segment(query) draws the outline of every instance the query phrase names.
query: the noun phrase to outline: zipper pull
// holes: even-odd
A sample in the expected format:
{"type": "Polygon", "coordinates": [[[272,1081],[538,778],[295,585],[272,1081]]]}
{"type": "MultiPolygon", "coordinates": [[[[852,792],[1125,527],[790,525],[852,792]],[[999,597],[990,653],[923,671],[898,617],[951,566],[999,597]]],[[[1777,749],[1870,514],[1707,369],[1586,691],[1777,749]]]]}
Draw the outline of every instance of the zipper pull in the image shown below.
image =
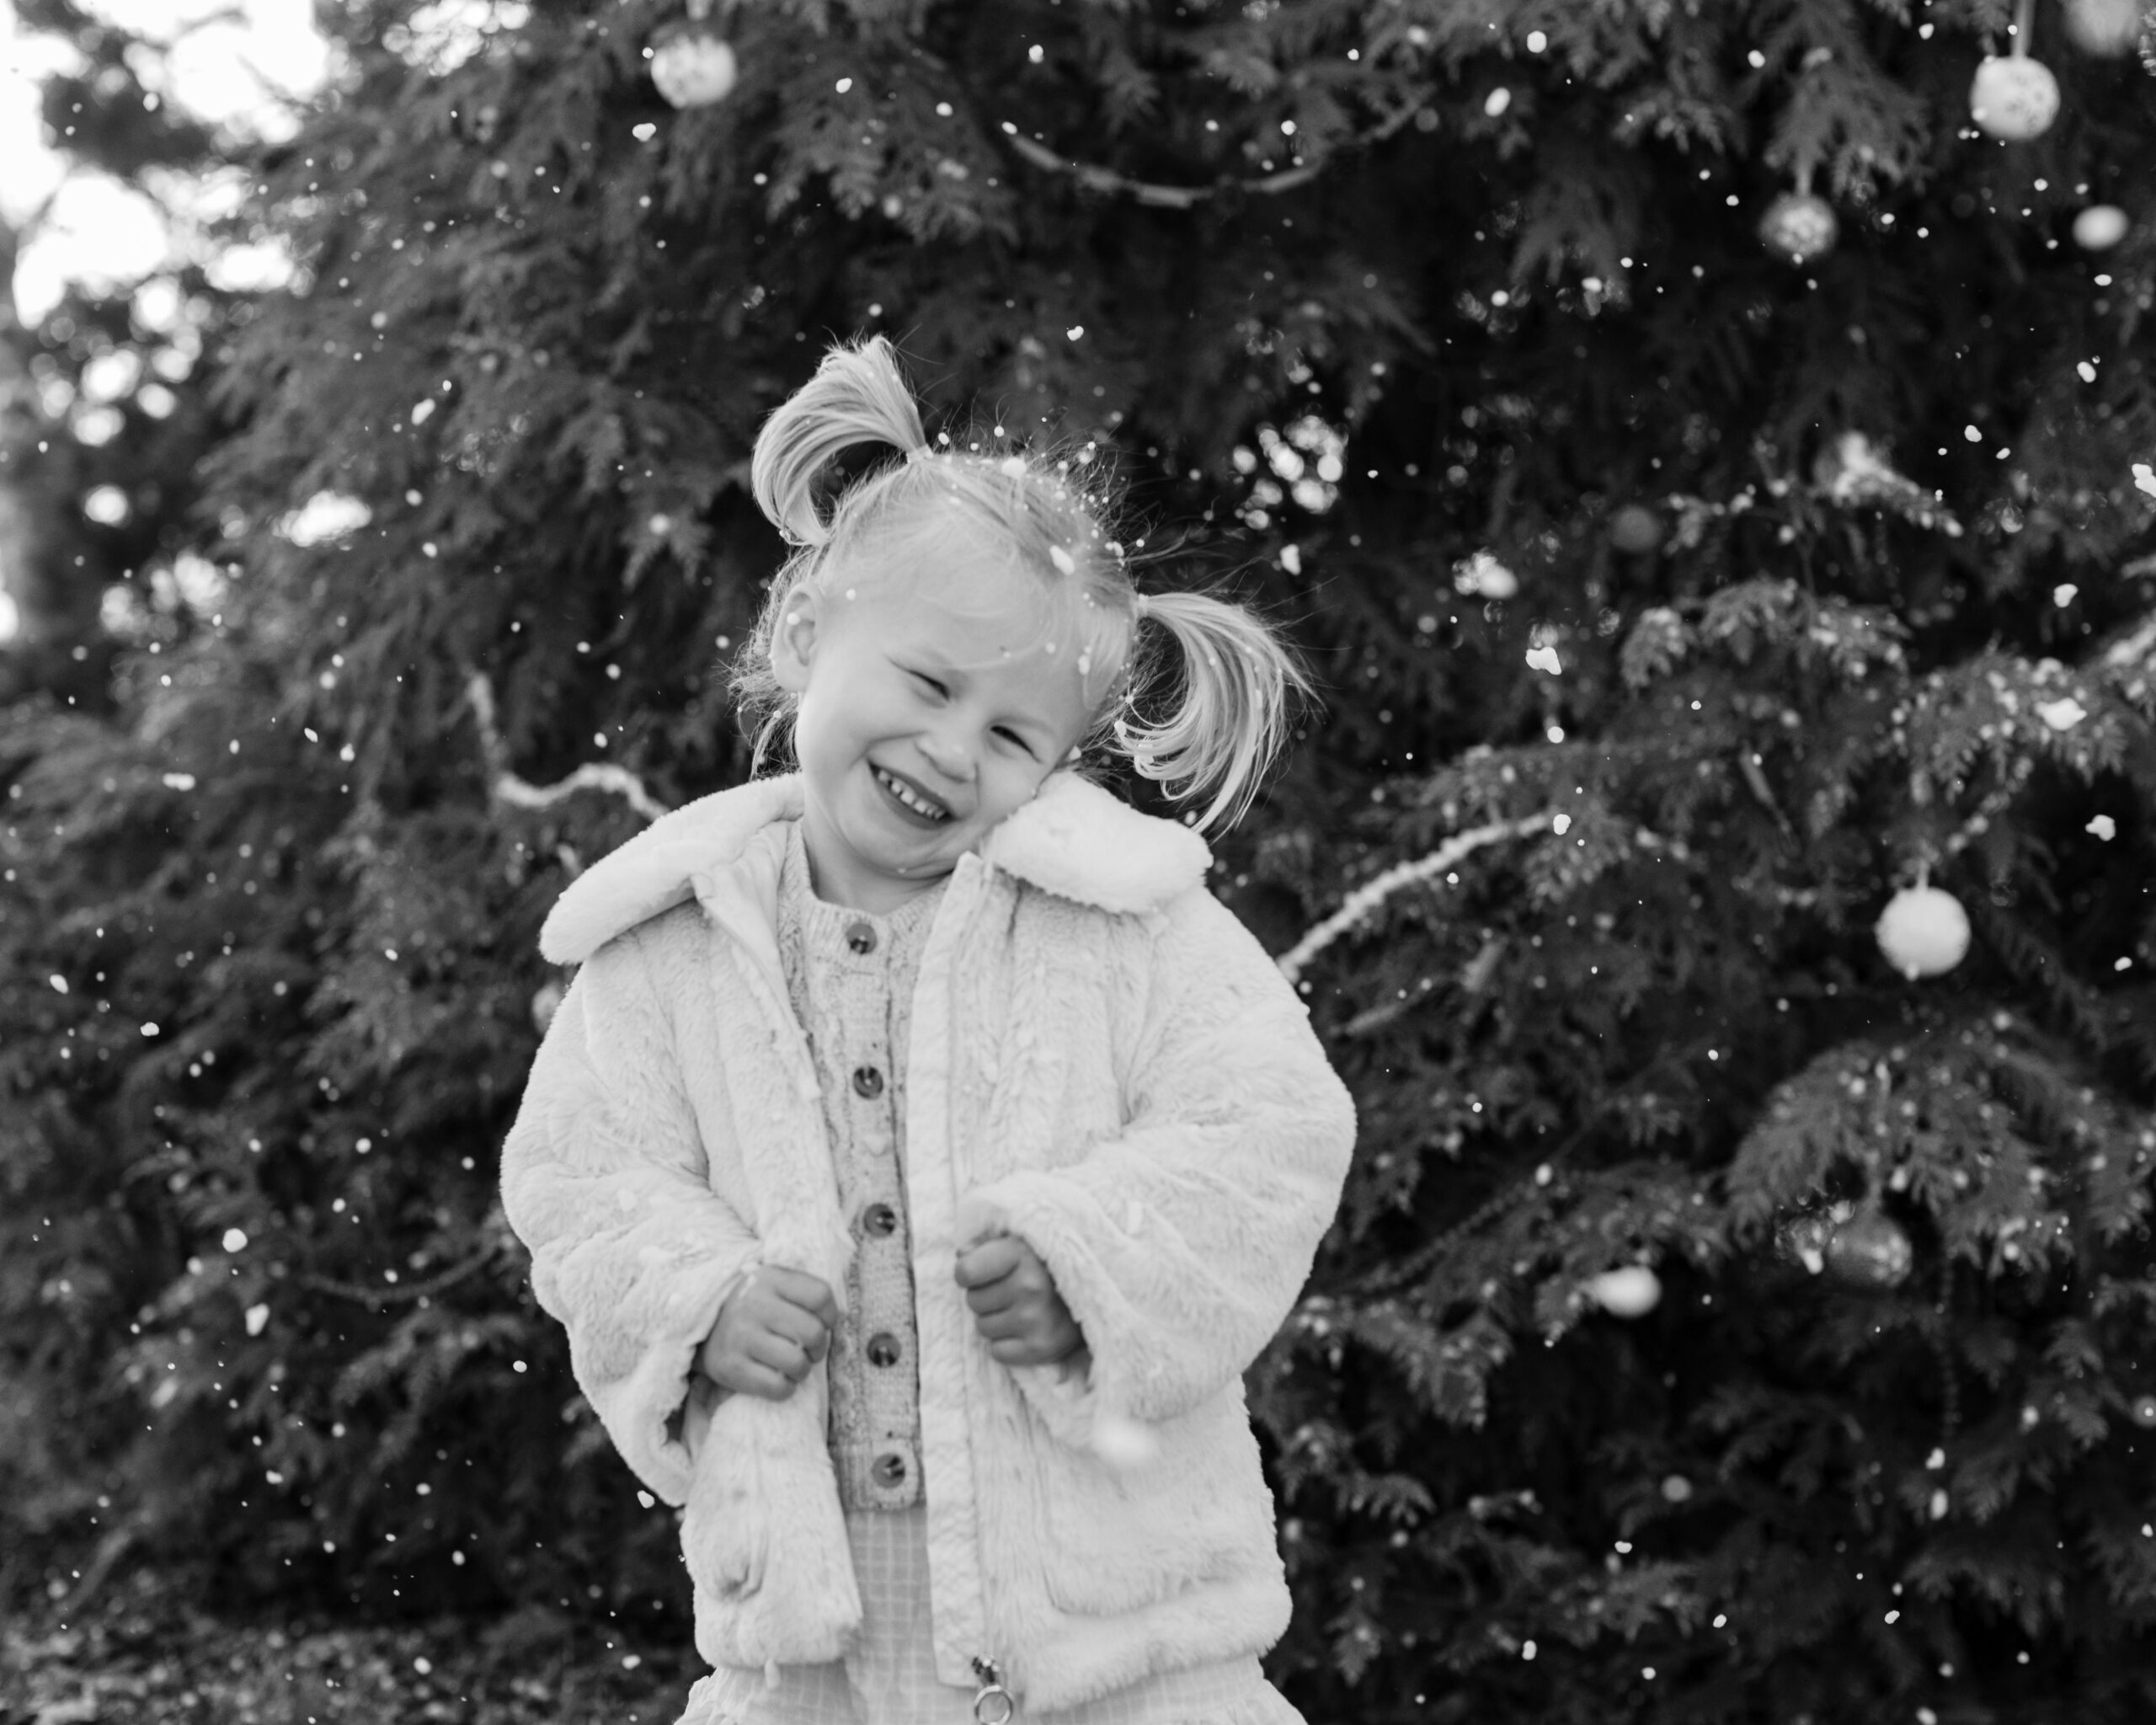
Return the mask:
{"type": "Polygon", "coordinates": [[[982,1685],[973,1699],[972,1710],[975,1725],[1010,1725],[1016,1714],[1015,1702],[1002,1682],[999,1667],[993,1659],[975,1656],[971,1664],[982,1685]]]}

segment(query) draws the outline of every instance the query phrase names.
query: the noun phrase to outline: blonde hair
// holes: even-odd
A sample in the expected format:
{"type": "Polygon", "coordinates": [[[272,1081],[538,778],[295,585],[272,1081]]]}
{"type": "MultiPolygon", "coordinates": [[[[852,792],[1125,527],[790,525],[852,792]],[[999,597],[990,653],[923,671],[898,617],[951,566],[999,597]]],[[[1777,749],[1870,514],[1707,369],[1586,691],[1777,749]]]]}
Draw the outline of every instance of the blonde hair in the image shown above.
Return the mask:
{"type": "Polygon", "coordinates": [[[792,596],[843,569],[854,584],[927,565],[957,525],[972,530],[1007,569],[1032,576],[1075,622],[1081,645],[1075,660],[1091,714],[1084,750],[1119,754],[1179,803],[1204,799],[1196,825],[1230,825],[1245,813],[1286,735],[1291,702],[1310,692],[1305,675],[1270,625],[1246,607],[1197,592],[1140,595],[1123,547],[1107,536],[1112,500],[1087,450],[1063,457],[926,440],[918,406],[887,340],[834,346],[809,381],[766,419],[755,446],[750,478],[757,504],[794,549],[773,580],[758,622],[735,661],[732,683],[754,748],[754,771],[789,736],[796,703],[773,675],[770,649],[792,596]],[[903,457],[861,470],[860,461],[879,448],[903,457]]]}

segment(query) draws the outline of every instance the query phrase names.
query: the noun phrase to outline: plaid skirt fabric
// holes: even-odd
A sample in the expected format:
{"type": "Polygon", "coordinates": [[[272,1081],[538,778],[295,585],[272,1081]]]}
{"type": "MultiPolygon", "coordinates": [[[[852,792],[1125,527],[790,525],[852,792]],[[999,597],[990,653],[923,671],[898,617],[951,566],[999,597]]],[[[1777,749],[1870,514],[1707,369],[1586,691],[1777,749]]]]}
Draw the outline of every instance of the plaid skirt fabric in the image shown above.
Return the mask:
{"type": "MultiPolygon", "coordinates": [[[[936,1679],[931,1630],[925,1508],[916,1505],[897,1512],[851,1512],[846,1522],[865,1612],[861,1642],[851,1659],[822,1665],[779,1667],[775,1687],[761,1669],[721,1668],[696,1685],[679,1725],[972,1725],[973,1689],[942,1685],[936,1679]]],[[[1159,1676],[1084,1704],[1049,1713],[1021,1707],[1013,1725],[1305,1725],[1299,1712],[1266,1680],[1256,1658],[1246,1658],[1159,1676]]]]}

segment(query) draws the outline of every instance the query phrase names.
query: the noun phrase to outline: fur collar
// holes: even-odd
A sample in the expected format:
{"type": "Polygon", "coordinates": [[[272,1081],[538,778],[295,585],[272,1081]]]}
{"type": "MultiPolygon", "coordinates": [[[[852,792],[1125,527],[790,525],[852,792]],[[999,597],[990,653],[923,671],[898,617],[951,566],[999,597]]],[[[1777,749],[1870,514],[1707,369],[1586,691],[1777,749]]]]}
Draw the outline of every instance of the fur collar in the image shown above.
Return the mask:
{"type": "MultiPolygon", "coordinates": [[[[1211,855],[1202,837],[1181,824],[1140,813],[1073,772],[1052,774],[1038,795],[990,832],[979,847],[982,861],[1059,896],[1116,913],[1151,913],[1203,880],[1211,855]]],[[[803,802],[798,774],[749,782],[704,797],[669,814],[587,870],[564,890],[542,927],[543,956],[557,964],[580,964],[609,939],[696,895],[697,882],[739,861],[773,821],[798,818],[803,802]]]]}

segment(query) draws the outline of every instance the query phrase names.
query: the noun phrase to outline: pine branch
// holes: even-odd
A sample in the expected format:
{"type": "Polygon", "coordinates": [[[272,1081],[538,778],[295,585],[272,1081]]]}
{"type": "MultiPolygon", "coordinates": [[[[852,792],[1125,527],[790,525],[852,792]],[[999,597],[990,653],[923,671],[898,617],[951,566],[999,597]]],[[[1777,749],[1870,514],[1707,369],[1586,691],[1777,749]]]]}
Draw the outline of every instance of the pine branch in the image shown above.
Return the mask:
{"type": "Polygon", "coordinates": [[[396,1305],[420,1302],[470,1278],[494,1261],[496,1254],[492,1245],[426,1281],[400,1287],[371,1289],[312,1273],[302,1273],[296,1279],[303,1287],[380,1310],[396,1305]]]}
{"type": "Polygon", "coordinates": [[[1022,158],[1043,170],[1068,174],[1088,190],[1107,193],[1126,193],[1144,206],[1187,210],[1231,188],[1243,191],[1278,194],[1308,182],[1320,173],[1320,164],[1305,164],[1250,179],[1225,181],[1213,186],[1173,185],[1141,181],[1115,170],[1063,157],[1057,152],[1012,131],[1007,133],[1007,143],[1022,158]]]}
{"type": "MultiPolygon", "coordinates": [[[[1086,190],[1107,194],[1123,193],[1149,207],[1184,210],[1228,193],[1278,195],[1310,183],[1323,173],[1327,162],[1310,162],[1260,176],[1225,179],[1204,186],[1179,185],[1145,181],[1110,168],[1068,158],[1019,132],[1013,122],[1005,121],[1002,126],[1007,143],[1022,159],[1045,171],[1066,174],[1086,190]]],[[[1352,142],[1365,145],[1383,141],[1399,131],[1418,110],[1409,103],[1352,142]]]]}
{"type": "Polygon", "coordinates": [[[582,789],[594,789],[622,796],[643,819],[654,822],[670,812],[667,806],[652,796],[640,779],[627,769],[612,763],[586,763],[550,786],[534,786],[514,772],[507,765],[505,748],[499,731],[492,682],[483,672],[474,670],[467,674],[467,690],[481,734],[483,750],[493,775],[490,790],[495,799],[513,807],[538,809],[563,800],[582,789]]]}
{"type": "Polygon", "coordinates": [[[1344,934],[1350,932],[1397,891],[1447,870],[1474,852],[1506,838],[1522,836],[1550,826],[1553,816],[1545,810],[1531,815],[1490,824],[1456,835],[1425,857],[1388,868],[1349,895],[1338,910],[1309,931],[1276,963],[1290,982],[1297,981],[1311,960],[1344,934]]]}
{"type": "Polygon", "coordinates": [[[1417,1281],[1450,1252],[1453,1247],[1530,1194],[1552,1182],[1556,1173],[1588,1140],[1610,1113],[1650,1087],[1653,1081],[1681,1068],[1697,1055],[1697,1043],[1667,1052],[1598,1101],[1563,1143],[1538,1159],[1536,1168],[1502,1187],[1460,1220],[1417,1248],[1407,1258],[1387,1266],[1354,1288],[1355,1297],[1373,1299],[1390,1296],[1417,1281]]]}

